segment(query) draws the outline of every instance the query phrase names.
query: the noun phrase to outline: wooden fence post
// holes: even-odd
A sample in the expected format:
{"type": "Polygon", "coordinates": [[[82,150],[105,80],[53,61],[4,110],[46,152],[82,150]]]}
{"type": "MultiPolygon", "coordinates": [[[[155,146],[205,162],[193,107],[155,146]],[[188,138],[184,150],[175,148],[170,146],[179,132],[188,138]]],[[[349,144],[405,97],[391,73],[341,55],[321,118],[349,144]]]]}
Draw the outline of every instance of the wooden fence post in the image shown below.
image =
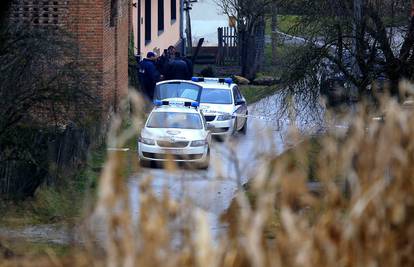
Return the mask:
{"type": "Polygon", "coordinates": [[[219,27],[221,28],[218,28],[218,48],[217,63],[218,65],[222,65],[224,64],[224,60],[223,55],[224,57],[223,44],[223,28],[219,27]]]}

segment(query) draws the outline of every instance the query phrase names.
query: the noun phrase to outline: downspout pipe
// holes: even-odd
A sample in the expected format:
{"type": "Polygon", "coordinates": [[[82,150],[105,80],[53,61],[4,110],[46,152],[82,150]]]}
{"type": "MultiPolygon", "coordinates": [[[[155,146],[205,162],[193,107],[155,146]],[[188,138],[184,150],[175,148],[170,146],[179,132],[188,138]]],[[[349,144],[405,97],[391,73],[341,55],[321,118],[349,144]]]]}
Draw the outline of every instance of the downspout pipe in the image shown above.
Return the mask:
{"type": "Polygon", "coordinates": [[[181,50],[181,54],[184,55],[186,54],[185,44],[184,29],[184,0],[180,0],[180,30],[181,50]]]}

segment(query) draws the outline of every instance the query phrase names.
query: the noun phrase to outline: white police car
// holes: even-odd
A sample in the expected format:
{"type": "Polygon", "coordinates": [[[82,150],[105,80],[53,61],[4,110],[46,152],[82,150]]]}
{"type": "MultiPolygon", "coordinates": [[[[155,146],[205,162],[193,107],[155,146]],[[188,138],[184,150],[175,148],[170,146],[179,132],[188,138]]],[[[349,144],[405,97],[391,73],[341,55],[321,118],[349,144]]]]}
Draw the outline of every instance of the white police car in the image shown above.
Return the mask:
{"type": "Polygon", "coordinates": [[[177,97],[190,99],[200,103],[200,107],[208,124],[213,126],[211,130],[214,136],[228,136],[238,132],[245,133],[247,128],[247,117],[248,113],[246,100],[239,91],[237,84],[233,83],[232,78],[203,78],[193,77],[192,81],[174,80],[161,82],[157,84],[154,97],[155,100],[160,100],[177,97]]]}
{"type": "Polygon", "coordinates": [[[191,79],[203,88],[200,97],[200,107],[208,123],[215,126],[211,133],[216,136],[227,136],[237,132],[246,133],[247,125],[247,117],[248,113],[247,104],[237,85],[233,82],[231,78],[204,78],[194,77],[191,79]]]}
{"type": "Polygon", "coordinates": [[[174,98],[161,100],[154,100],[155,107],[150,114],[142,131],[138,141],[138,153],[140,160],[141,166],[150,166],[151,162],[162,162],[169,161],[193,163],[200,168],[206,169],[209,167],[211,135],[206,122],[201,112],[198,107],[200,105],[190,99],[174,98]]]}

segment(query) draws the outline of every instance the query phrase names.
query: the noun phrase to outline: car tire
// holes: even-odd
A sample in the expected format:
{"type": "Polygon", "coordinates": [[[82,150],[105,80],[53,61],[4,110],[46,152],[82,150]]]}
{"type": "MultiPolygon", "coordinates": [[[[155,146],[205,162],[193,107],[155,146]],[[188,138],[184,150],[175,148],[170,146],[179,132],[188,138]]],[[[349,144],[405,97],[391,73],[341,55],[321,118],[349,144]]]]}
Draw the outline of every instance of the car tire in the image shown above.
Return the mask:
{"type": "Polygon", "coordinates": [[[230,135],[235,136],[238,134],[237,123],[237,119],[235,119],[232,133],[232,134],[230,135]]]}
{"type": "Polygon", "coordinates": [[[221,143],[225,141],[226,139],[227,138],[223,135],[214,135],[212,138],[216,141],[221,143]]]}
{"type": "Polygon", "coordinates": [[[199,165],[199,169],[204,170],[208,170],[210,163],[210,148],[207,153],[207,155],[206,160],[199,165]]]}
{"type": "Polygon", "coordinates": [[[139,163],[141,167],[146,168],[151,168],[153,165],[152,161],[146,160],[140,160],[139,163]]]}
{"type": "Polygon", "coordinates": [[[246,135],[247,131],[248,124],[248,120],[246,119],[245,123],[242,128],[239,132],[243,134],[244,135],[246,135]]]}

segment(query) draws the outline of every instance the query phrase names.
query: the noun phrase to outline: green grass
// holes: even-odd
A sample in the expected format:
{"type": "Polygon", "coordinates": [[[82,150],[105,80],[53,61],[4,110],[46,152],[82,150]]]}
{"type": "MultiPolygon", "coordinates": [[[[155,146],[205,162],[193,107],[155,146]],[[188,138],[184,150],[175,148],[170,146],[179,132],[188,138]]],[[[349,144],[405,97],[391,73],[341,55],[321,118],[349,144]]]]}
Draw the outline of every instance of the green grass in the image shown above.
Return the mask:
{"type": "MultiPolygon", "coordinates": [[[[277,18],[277,28],[278,30],[286,33],[290,32],[300,23],[301,17],[297,15],[278,15],[277,18]]],[[[265,34],[269,35],[272,33],[271,28],[271,17],[266,18],[266,27],[265,34]]]]}
{"type": "Polygon", "coordinates": [[[95,190],[100,172],[106,156],[106,148],[103,146],[91,151],[88,162],[85,168],[80,170],[75,176],[70,179],[64,179],[63,184],[56,187],[49,187],[45,185],[38,188],[33,198],[20,202],[0,202],[0,212],[2,215],[0,218],[0,225],[7,227],[15,227],[27,225],[39,224],[60,223],[62,222],[71,224],[75,223],[82,213],[84,209],[84,204],[86,200],[93,200],[95,194],[95,190]]]}
{"type": "Polygon", "coordinates": [[[70,245],[53,244],[49,243],[39,242],[32,242],[22,239],[16,240],[2,240],[2,245],[10,250],[17,256],[21,255],[30,256],[43,256],[47,255],[60,257],[68,255],[73,249],[70,245]]]}
{"type": "Polygon", "coordinates": [[[279,90],[279,86],[262,86],[246,85],[243,85],[239,86],[242,93],[246,99],[249,105],[250,104],[254,103],[268,96],[272,95],[279,90]]]}

